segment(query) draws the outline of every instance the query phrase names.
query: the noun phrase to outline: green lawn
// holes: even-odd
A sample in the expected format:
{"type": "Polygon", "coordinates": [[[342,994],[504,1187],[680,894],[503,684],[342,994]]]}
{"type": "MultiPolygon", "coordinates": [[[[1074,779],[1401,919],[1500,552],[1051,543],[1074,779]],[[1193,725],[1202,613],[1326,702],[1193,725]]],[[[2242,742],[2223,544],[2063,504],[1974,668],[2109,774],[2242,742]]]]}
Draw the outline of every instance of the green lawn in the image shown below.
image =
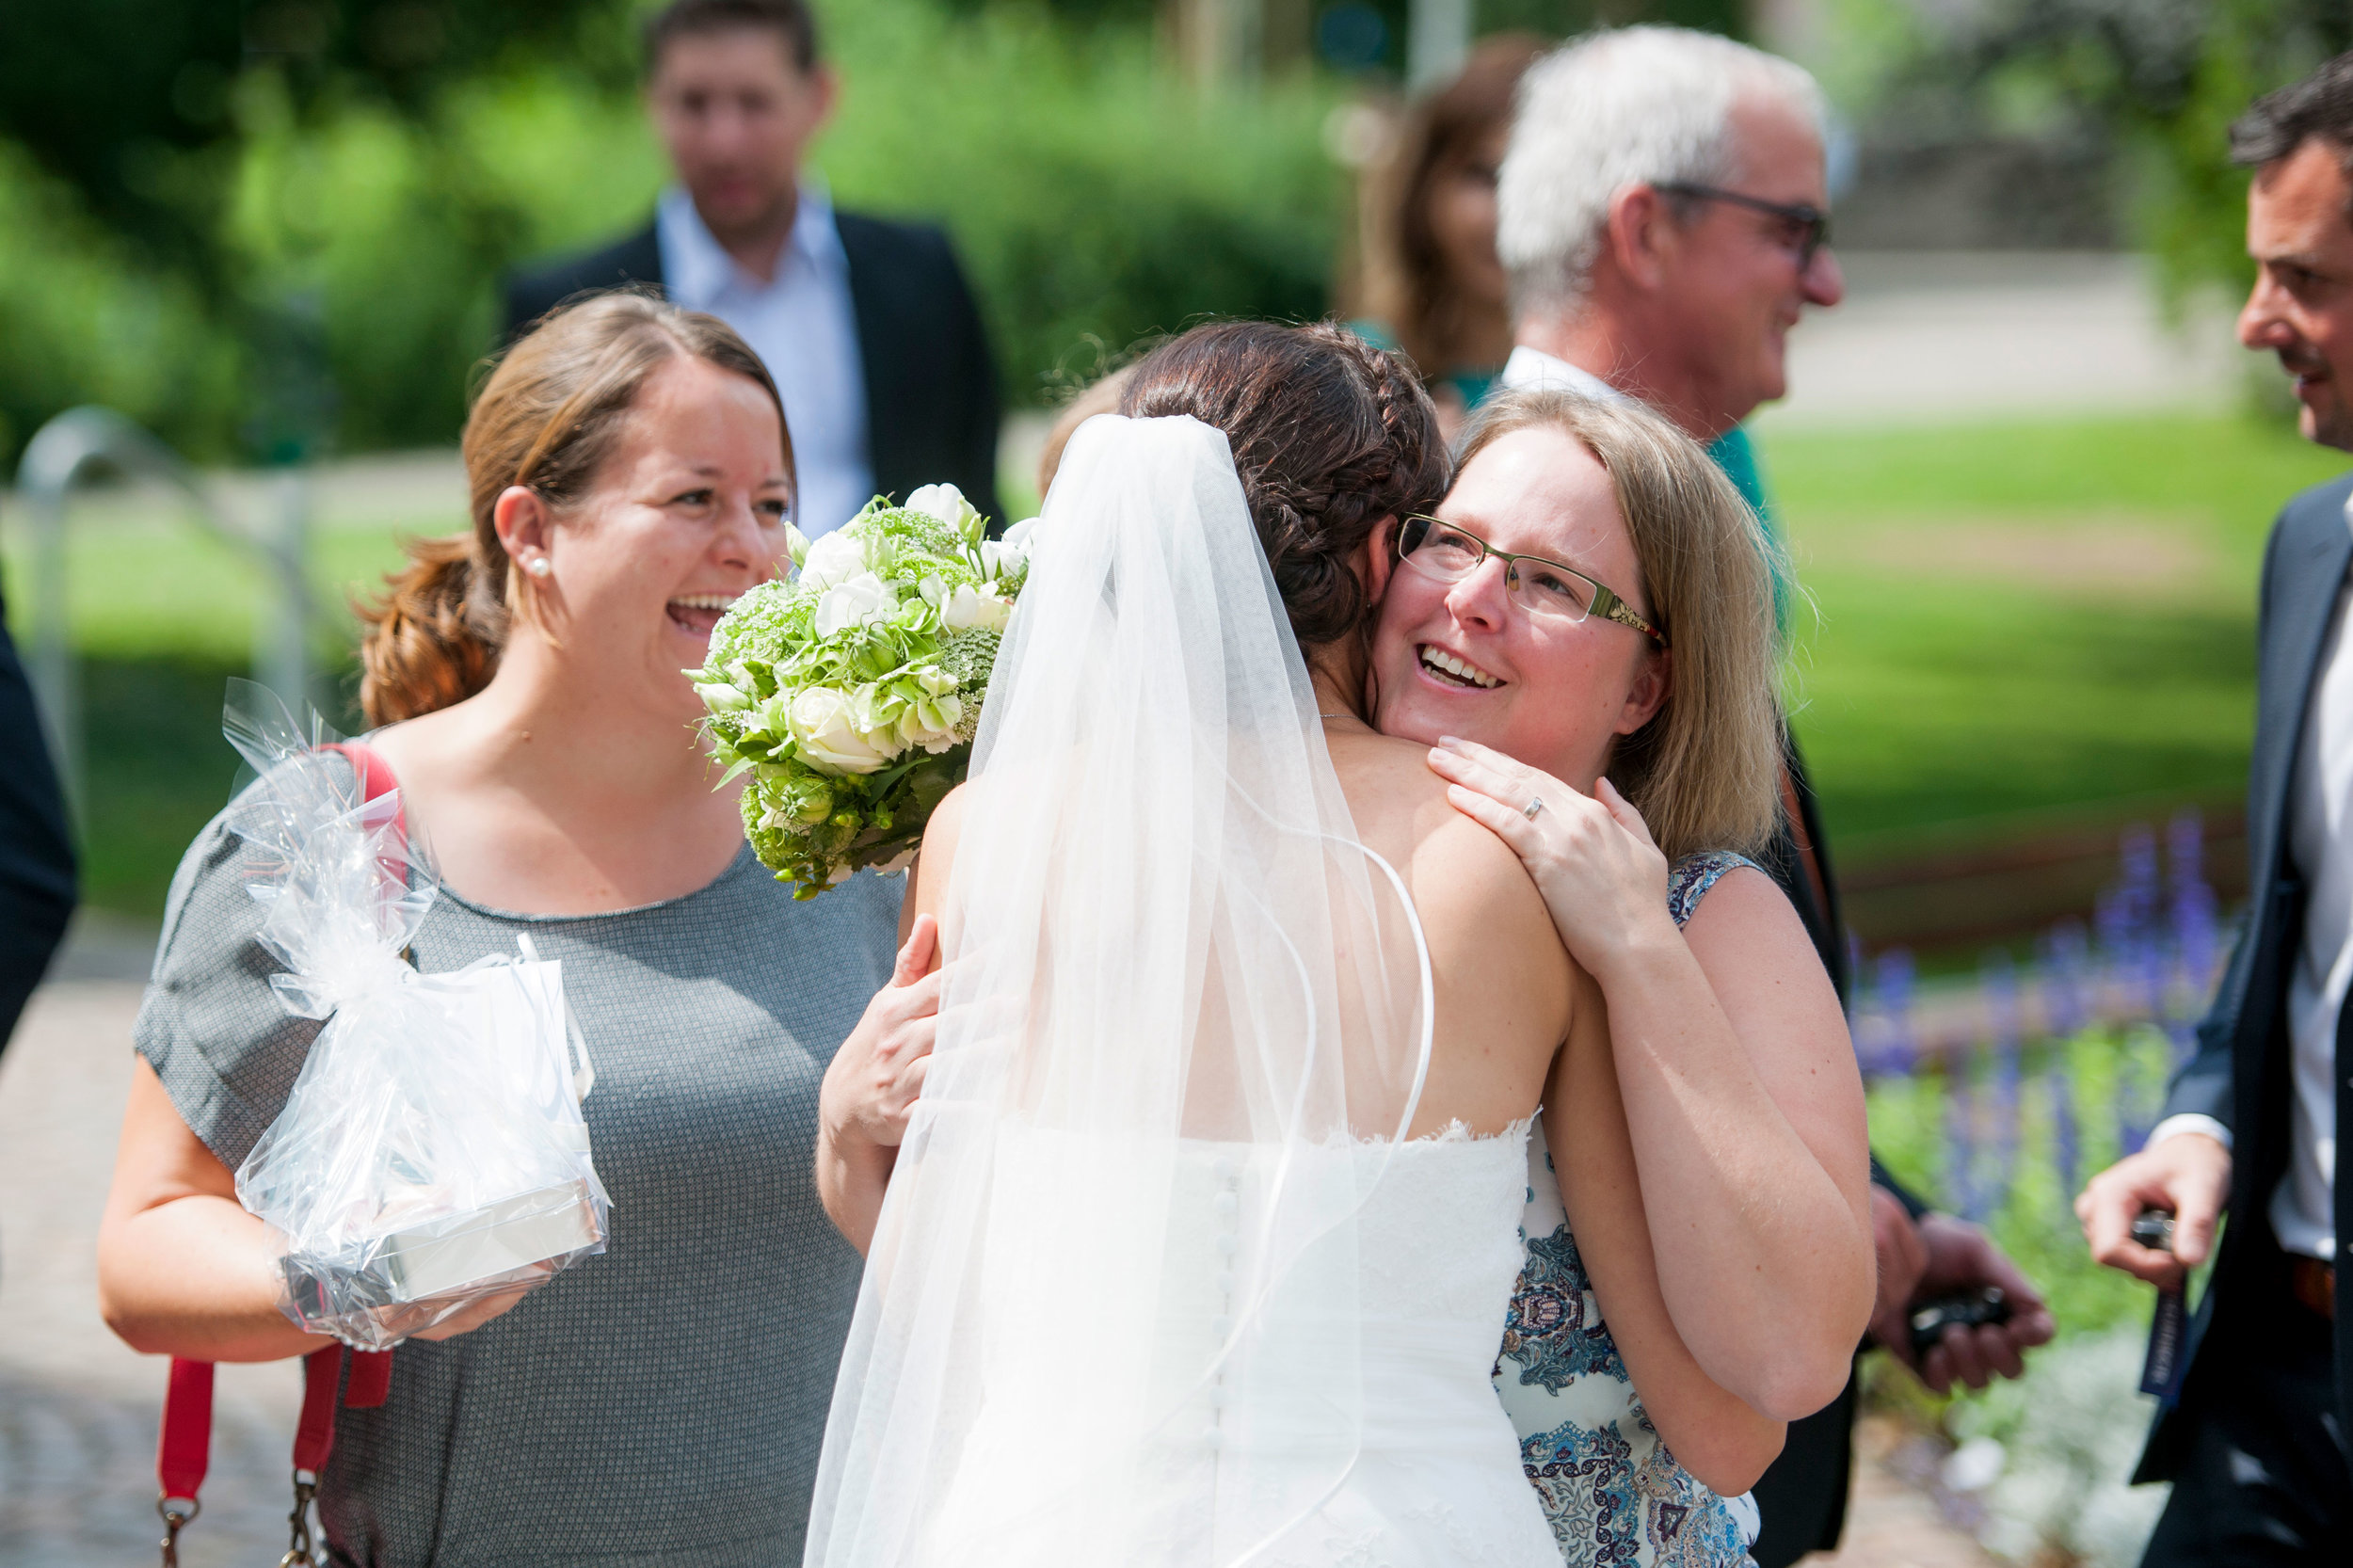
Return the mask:
{"type": "MultiPolygon", "coordinates": [[[[2255,580],[2265,529],[2284,498],[2340,471],[2343,457],[2301,444],[2288,429],[2229,417],[1839,434],[1770,430],[1760,440],[1769,478],[1820,616],[1802,627],[1793,680],[1803,706],[1799,721],[1841,851],[1868,859],[1932,835],[1995,836],[2041,813],[2121,800],[2227,794],[2240,785],[2250,727],[2255,580]]],[[[235,761],[216,731],[220,680],[241,669],[261,592],[252,571],[232,552],[173,520],[124,519],[96,507],[76,520],[69,606],[75,640],[86,653],[90,765],[88,890],[91,903],[139,916],[158,913],[177,849],[228,795],[235,761]]],[[[463,522],[454,512],[317,533],[313,576],[338,602],[398,561],[397,532],[448,532],[463,522]]],[[[20,516],[1,520],[12,629],[24,639],[32,622],[20,516]]],[[[322,650],[346,700],[351,690],[348,632],[322,650]]]]}
{"type": "Polygon", "coordinates": [[[1802,708],[1798,721],[1839,847],[1867,859],[1922,836],[1993,837],[2041,814],[2130,797],[2225,796],[2241,786],[2251,729],[2254,609],[2263,540],[2279,505],[2297,491],[2344,471],[2345,456],[2301,443],[2290,429],[2235,418],[2176,418],[1867,434],[1773,433],[1761,441],[1768,475],[1819,618],[1801,627],[1793,683],[1802,708]]]}
{"type": "MultiPolygon", "coordinates": [[[[257,572],[243,557],[184,522],[117,520],[96,509],[74,520],[69,549],[69,605],[74,642],[83,654],[87,795],[82,851],[83,895],[93,905],[137,918],[159,918],[174,866],[190,839],[228,799],[240,763],[219,731],[224,681],[248,671],[252,624],[265,599],[257,572]]],[[[339,606],[356,590],[371,589],[400,556],[395,529],[322,529],[312,536],[312,578],[323,595],[339,606]]],[[[333,723],[357,729],[353,624],[341,617],[317,648],[324,687],[336,697],[333,723]]],[[[10,630],[25,653],[40,610],[33,604],[20,512],[2,520],[10,630]]],[[[454,518],[419,518],[408,532],[449,532],[463,521],[454,518]]]]}

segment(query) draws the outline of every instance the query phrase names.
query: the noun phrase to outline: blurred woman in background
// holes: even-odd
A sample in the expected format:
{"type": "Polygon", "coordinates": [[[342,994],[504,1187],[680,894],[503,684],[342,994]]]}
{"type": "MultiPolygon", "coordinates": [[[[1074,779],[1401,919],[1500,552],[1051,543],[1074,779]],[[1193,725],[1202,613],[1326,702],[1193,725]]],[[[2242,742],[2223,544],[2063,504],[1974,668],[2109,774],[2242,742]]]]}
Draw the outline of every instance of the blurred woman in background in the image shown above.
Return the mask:
{"type": "Polygon", "coordinates": [[[1413,105],[1385,155],[1368,174],[1360,205],[1361,300],[1353,328],[1376,344],[1402,351],[1422,374],[1450,441],[1469,412],[1487,394],[1513,345],[1507,280],[1496,250],[1497,177],[1508,139],[1519,77],[1546,47],[1531,35],[1501,34],[1481,41],[1455,80],[1413,105]]]}

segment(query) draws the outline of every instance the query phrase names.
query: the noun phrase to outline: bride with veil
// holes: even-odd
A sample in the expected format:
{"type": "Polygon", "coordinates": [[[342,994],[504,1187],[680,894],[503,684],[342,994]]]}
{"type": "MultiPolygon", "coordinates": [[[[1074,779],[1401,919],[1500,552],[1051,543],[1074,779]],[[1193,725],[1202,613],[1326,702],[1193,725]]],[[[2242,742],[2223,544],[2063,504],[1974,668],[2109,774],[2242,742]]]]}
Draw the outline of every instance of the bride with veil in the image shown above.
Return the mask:
{"type": "MultiPolygon", "coordinates": [[[[1350,699],[1363,600],[1351,565],[1382,517],[1426,508],[1445,472],[1433,426],[1423,472],[1373,462],[1361,506],[1251,505],[1225,434],[1192,419],[1101,417],[1073,439],[1035,539],[1032,576],[1000,658],[969,780],[935,815],[911,898],[939,920],[945,967],[936,1047],[883,1202],[826,1434],[807,1551],[810,1564],[1557,1564],[1561,1558],[1488,1380],[1507,1297],[1519,1268],[1528,1123],[1562,1039],[1603,1024],[1516,857],[1447,805],[1417,745],[1374,735],[1350,699]]],[[[1429,414],[1390,365],[1303,334],[1257,346],[1259,362],[1205,365],[1331,405],[1304,442],[1429,414]]]]}

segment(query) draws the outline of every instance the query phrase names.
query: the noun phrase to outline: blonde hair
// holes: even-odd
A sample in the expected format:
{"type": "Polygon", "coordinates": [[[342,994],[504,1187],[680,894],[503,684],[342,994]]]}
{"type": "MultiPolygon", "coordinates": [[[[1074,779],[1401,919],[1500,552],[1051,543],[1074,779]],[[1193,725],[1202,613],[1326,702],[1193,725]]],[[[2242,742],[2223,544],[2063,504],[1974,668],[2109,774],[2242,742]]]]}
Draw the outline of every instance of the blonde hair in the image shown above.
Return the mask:
{"type": "Polygon", "coordinates": [[[1557,390],[1498,392],[1481,407],[1464,439],[1458,473],[1486,446],[1515,430],[1557,428],[1581,443],[1608,472],[1638,561],[1643,602],[1672,648],[1668,696],[1645,726],[1616,742],[1606,776],[1641,813],[1655,840],[1671,859],[1706,849],[1755,852],[1772,836],[1781,813],[1782,715],[1775,689],[1779,645],[1772,587],[1778,548],[1739,493],[1700,446],[1665,418],[1635,401],[1601,401],[1557,390]]]}
{"type": "Polygon", "coordinates": [[[655,370],[674,358],[692,357],[755,382],[776,408],[787,478],[794,473],[791,439],[778,392],[758,355],[726,323],[639,293],[606,294],[551,312],[512,346],[481,387],[462,435],[473,527],[463,534],[408,541],[408,565],[388,577],[381,600],[353,606],[366,628],[361,642],[360,706],[372,727],[393,723],[454,705],[482,691],[493,678],[516,612],[528,612],[527,580],[515,573],[493,521],[497,500],[510,486],[529,487],[559,511],[584,497],[620,440],[630,412],[655,370]]]}

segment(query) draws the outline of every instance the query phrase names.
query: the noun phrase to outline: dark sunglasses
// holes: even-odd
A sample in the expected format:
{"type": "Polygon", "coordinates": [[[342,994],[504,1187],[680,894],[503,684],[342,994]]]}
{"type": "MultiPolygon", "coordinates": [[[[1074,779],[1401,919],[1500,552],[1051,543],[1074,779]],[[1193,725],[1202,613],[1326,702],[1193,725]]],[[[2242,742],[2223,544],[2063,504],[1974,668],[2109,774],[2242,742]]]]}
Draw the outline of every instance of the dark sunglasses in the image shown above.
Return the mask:
{"type": "Polygon", "coordinates": [[[1788,226],[1794,237],[1793,248],[1801,270],[1810,265],[1817,253],[1831,241],[1831,215],[1809,204],[1775,202],[1743,193],[1700,184],[1673,182],[1659,184],[1652,187],[1665,194],[1694,200],[1719,201],[1744,207],[1773,216],[1788,226]]]}

